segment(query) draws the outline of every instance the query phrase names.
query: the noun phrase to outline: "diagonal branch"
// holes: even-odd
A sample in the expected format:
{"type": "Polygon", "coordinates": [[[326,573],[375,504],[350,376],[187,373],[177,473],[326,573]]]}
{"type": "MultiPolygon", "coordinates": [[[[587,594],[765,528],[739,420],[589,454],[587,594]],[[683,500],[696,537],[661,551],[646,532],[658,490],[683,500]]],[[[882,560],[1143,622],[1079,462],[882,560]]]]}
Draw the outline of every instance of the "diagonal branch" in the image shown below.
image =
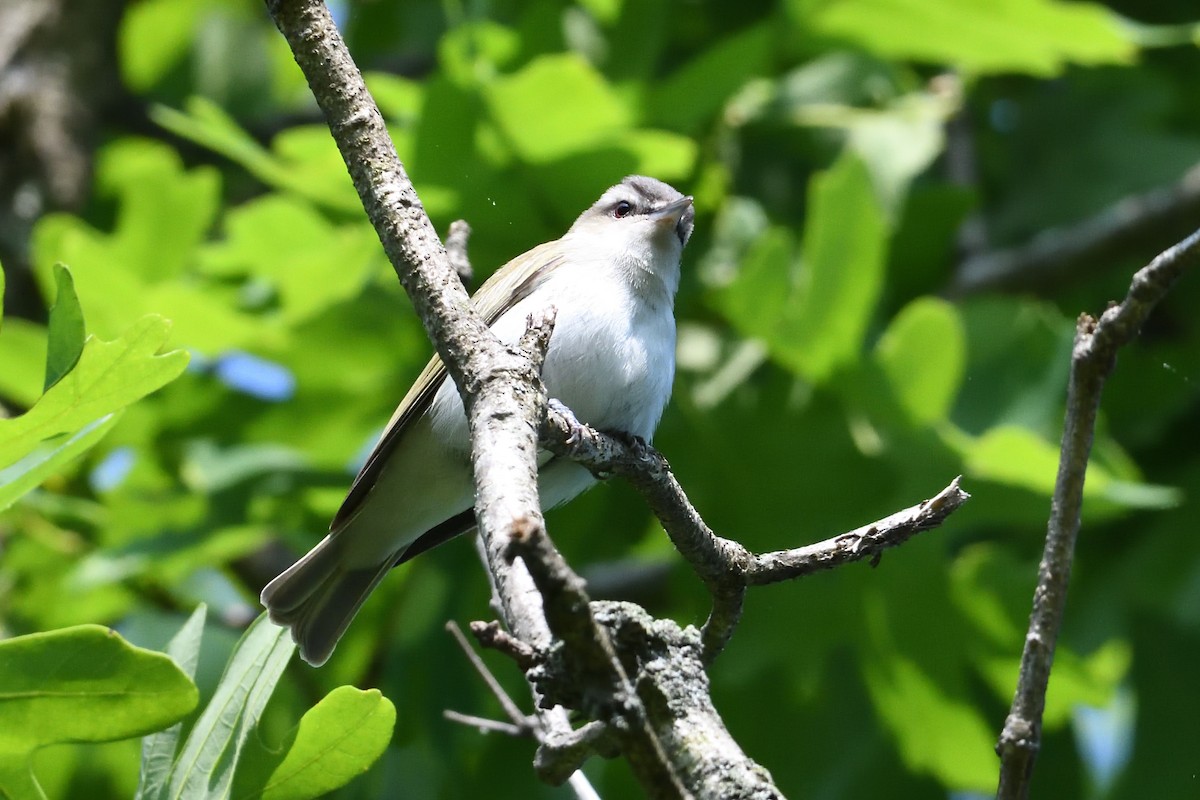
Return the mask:
{"type": "Polygon", "coordinates": [[[1177,236],[1191,229],[1200,213],[1200,164],[1192,168],[1175,184],[1124,198],[1092,217],[1070,226],[1042,231],[1030,242],[1016,247],[973,255],[960,264],[947,294],[959,297],[990,291],[1017,291],[1094,274],[1099,267],[1138,257],[1153,243],[1177,236]]]}
{"type": "Polygon", "coordinates": [[[739,621],[746,588],[792,579],[866,558],[877,561],[883,550],[901,544],[917,533],[937,527],[970,497],[959,485],[959,477],[934,497],[873,523],[813,545],[756,555],[735,541],[714,534],[691,503],[661,453],[640,441],[627,442],[604,434],[579,422],[568,409],[552,400],[542,433],[544,444],[555,453],[572,458],[598,474],[615,474],[624,477],[641,493],[676,546],[712,594],[713,606],[703,631],[704,659],[711,663],[727,643],[739,621]]]}
{"type": "Polygon", "coordinates": [[[1200,261],[1200,230],[1155,258],[1150,264],[1135,274],[1127,298],[1104,312],[1098,321],[1084,313],[1078,320],[1068,387],[1067,406],[1058,473],[1039,576],[1013,704],[997,744],[1001,765],[997,797],[1008,800],[1027,797],[1033,766],[1040,743],[1045,699],[1056,643],[1062,624],[1075,544],[1080,526],[1084,483],[1103,386],[1115,366],[1117,351],[1135,337],[1155,305],[1165,296],[1184,269],[1200,261]]]}

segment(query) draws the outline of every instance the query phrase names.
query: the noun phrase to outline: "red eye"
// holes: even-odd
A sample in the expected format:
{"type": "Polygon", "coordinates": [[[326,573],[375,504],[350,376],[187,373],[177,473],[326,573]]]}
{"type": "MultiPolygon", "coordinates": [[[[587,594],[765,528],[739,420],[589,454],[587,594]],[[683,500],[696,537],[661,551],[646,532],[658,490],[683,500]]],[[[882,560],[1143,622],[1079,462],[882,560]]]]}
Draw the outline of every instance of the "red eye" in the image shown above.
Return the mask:
{"type": "Polygon", "coordinates": [[[627,201],[619,201],[613,208],[613,216],[619,219],[627,216],[633,212],[633,205],[627,201]]]}

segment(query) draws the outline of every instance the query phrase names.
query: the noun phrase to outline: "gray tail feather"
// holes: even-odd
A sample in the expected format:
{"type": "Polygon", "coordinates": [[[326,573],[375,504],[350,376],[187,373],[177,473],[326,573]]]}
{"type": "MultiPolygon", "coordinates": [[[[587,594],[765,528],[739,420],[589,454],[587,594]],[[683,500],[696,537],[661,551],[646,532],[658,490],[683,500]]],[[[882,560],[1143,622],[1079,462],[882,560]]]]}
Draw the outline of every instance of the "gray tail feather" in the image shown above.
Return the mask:
{"type": "Polygon", "coordinates": [[[328,660],[337,643],[368,596],[390,569],[394,560],[390,558],[379,565],[365,568],[347,568],[342,562],[339,544],[333,536],[328,536],[307,554],[268,584],[262,591],[260,598],[274,623],[289,628],[303,659],[312,666],[320,666],[328,660]]]}

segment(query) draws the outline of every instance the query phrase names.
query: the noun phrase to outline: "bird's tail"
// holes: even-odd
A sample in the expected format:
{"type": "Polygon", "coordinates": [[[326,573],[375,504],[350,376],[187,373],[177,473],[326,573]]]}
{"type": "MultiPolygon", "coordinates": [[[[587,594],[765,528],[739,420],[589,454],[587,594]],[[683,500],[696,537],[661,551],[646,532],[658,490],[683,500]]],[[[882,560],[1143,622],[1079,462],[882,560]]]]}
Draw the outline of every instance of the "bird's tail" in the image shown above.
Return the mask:
{"type": "Polygon", "coordinates": [[[365,600],[394,564],[391,558],[377,565],[364,568],[347,568],[339,551],[341,542],[331,534],[263,589],[260,598],[274,623],[290,628],[303,660],[314,666],[320,666],[327,661],[339,640],[365,600]]]}

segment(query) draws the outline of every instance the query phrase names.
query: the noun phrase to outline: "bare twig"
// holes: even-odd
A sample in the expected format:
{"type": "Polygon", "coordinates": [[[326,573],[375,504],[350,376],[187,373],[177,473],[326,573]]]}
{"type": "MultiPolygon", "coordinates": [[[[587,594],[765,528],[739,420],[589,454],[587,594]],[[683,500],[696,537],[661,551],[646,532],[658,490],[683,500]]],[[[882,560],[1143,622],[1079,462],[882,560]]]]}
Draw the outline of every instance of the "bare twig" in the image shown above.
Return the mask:
{"type": "MultiPolygon", "coordinates": [[[[590,723],[575,731],[552,723],[557,721],[554,716],[546,713],[530,716],[524,715],[472,648],[456,624],[448,622],[446,627],[503,708],[510,722],[492,720],[448,710],[442,711],[445,719],[478,729],[481,733],[496,732],[516,737],[533,737],[540,743],[534,765],[539,775],[554,786],[566,782],[579,800],[600,800],[587,777],[579,769],[593,753],[606,749],[607,729],[599,723],[590,723]]],[[[472,628],[477,634],[485,630],[494,635],[502,632],[482,623],[473,623],[472,628]]],[[[506,651],[523,659],[526,655],[519,647],[506,651]]],[[[504,634],[510,644],[519,641],[504,634]]],[[[503,637],[495,636],[491,642],[499,641],[503,637]]]]}
{"type": "Polygon", "coordinates": [[[1040,744],[1045,697],[1057,639],[1062,623],[1074,549],[1080,525],[1084,483],[1102,389],[1115,364],[1117,351],[1135,337],[1154,306],[1161,300],[1186,267],[1200,261],[1200,230],[1155,258],[1149,265],[1135,274],[1127,298],[1106,310],[1098,321],[1085,313],[1079,317],[1073,351],[1059,466],[1042,561],[1014,700],[997,745],[1001,766],[997,798],[1008,800],[1027,797],[1033,766],[1040,744]]]}
{"type": "Polygon", "coordinates": [[[459,627],[452,621],[448,621],[445,626],[446,630],[451,634],[470,663],[498,701],[513,725],[532,731],[533,727],[527,717],[523,714],[492,673],[471,646],[459,627]]]}
{"type": "Polygon", "coordinates": [[[809,546],[761,554],[754,557],[747,574],[747,580],[750,585],[760,585],[798,578],[818,571],[831,569],[866,558],[871,558],[874,564],[884,549],[900,545],[916,534],[937,527],[970,497],[959,485],[961,475],[955,478],[948,486],[932,498],[873,523],[809,546]]]}
{"type": "Polygon", "coordinates": [[[960,265],[947,294],[961,296],[987,291],[1030,288],[1060,282],[1075,274],[1094,274],[1099,267],[1116,264],[1123,259],[1135,258],[1147,249],[1147,242],[1161,242],[1190,230],[1200,215],[1200,168],[1198,164],[1176,184],[1125,198],[1077,225],[1044,231],[1027,244],[1016,248],[983,253],[969,258],[960,265]]]}
{"type": "Polygon", "coordinates": [[[482,733],[494,732],[518,738],[530,737],[534,736],[534,728],[527,724],[519,724],[469,715],[452,710],[447,709],[443,711],[443,717],[448,720],[477,730],[482,733]]]}

